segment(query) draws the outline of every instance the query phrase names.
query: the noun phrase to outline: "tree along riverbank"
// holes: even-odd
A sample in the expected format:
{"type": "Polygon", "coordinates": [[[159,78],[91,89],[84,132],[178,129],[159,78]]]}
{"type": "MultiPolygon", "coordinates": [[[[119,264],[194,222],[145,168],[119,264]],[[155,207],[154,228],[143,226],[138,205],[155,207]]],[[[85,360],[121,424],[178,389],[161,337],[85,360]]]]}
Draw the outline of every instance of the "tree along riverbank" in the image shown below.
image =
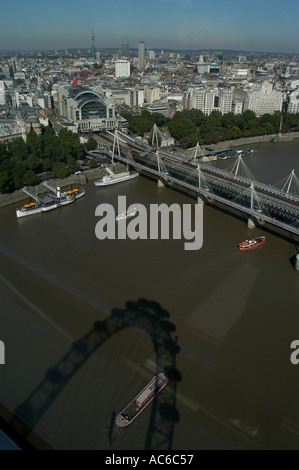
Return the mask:
{"type": "Polygon", "coordinates": [[[299,132],[291,132],[284,134],[272,134],[260,136],[245,137],[243,138],[233,140],[223,141],[216,144],[212,144],[207,146],[208,147],[217,150],[223,149],[231,147],[247,146],[252,144],[261,143],[266,143],[271,142],[275,143],[291,141],[299,138],[299,132]]]}
{"type": "MultiPolygon", "coordinates": [[[[63,188],[74,186],[80,187],[86,184],[91,181],[101,178],[105,173],[105,167],[87,170],[77,175],[72,175],[66,178],[60,179],[50,179],[48,182],[49,185],[55,189],[58,187],[63,188]]],[[[0,208],[11,205],[21,202],[25,201],[30,197],[22,190],[17,190],[16,192],[4,194],[0,196],[0,208]]],[[[36,196],[43,195],[50,192],[42,183],[35,186],[28,186],[28,188],[32,193],[38,195],[36,196]]],[[[120,172],[125,170],[125,166],[120,163],[115,163],[109,166],[116,173],[120,172]]]]}
{"type": "MultiPolygon", "coordinates": [[[[270,135],[275,136],[279,129],[284,134],[299,131],[299,113],[294,114],[277,112],[273,114],[265,114],[258,117],[252,110],[247,110],[240,114],[229,113],[221,114],[221,112],[214,110],[209,115],[205,115],[202,111],[193,108],[181,111],[177,111],[172,118],[167,118],[159,113],[155,113],[151,114],[148,110],[143,110],[140,115],[134,115],[129,112],[122,112],[121,115],[127,120],[129,131],[140,136],[144,136],[152,131],[154,122],[162,132],[163,130],[169,133],[181,147],[185,149],[192,148],[198,143],[203,146],[217,144],[224,141],[236,140],[242,138],[270,135]]],[[[148,136],[150,141],[152,136],[148,136]]]]}

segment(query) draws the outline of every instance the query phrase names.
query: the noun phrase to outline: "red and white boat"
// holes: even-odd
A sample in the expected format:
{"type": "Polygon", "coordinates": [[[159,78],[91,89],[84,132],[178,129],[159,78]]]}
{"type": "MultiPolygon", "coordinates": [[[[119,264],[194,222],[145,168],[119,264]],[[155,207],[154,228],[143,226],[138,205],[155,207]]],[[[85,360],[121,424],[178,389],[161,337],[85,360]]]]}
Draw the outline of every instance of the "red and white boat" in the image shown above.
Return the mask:
{"type": "Polygon", "coordinates": [[[168,379],[165,373],[162,372],[157,375],[153,377],[146,387],[139,392],[137,396],[133,398],[117,416],[115,422],[118,427],[125,427],[131,424],[144,410],[153,400],[158,393],[167,385],[168,379]]]}
{"type": "Polygon", "coordinates": [[[266,237],[264,236],[259,236],[261,237],[257,237],[250,240],[246,240],[240,243],[238,247],[240,251],[247,251],[258,247],[265,243],[266,237]]]}
{"type": "Polygon", "coordinates": [[[137,215],[137,211],[135,207],[130,211],[126,210],[121,213],[120,214],[116,216],[116,221],[124,220],[131,217],[135,217],[137,215]]]}

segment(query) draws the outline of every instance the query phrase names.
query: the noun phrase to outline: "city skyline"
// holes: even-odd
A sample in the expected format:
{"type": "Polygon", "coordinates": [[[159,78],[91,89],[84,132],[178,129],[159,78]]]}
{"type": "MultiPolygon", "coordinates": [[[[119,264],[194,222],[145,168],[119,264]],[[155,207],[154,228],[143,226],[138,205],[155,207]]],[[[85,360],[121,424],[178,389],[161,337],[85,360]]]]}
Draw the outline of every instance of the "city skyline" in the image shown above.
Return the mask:
{"type": "Polygon", "coordinates": [[[207,2],[199,0],[153,0],[149,3],[135,0],[105,2],[94,0],[86,0],[83,5],[76,0],[55,1],[41,4],[36,0],[25,2],[17,0],[11,4],[2,2],[0,24],[0,51],[17,50],[46,50],[76,48],[90,48],[90,34],[94,33],[95,48],[120,48],[122,43],[129,43],[130,48],[136,48],[141,40],[148,49],[161,48],[182,50],[223,49],[263,52],[272,52],[299,53],[299,42],[297,28],[297,20],[299,13],[299,3],[295,0],[287,0],[283,2],[276,0],[253,0],[247,3],[234,0],[207,2]]]}

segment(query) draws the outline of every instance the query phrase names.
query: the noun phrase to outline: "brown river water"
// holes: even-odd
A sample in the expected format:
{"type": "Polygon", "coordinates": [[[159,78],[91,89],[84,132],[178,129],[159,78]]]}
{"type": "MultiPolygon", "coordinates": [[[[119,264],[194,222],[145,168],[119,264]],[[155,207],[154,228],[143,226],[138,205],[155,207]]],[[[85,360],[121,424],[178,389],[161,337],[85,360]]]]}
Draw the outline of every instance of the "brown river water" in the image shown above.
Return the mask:
{"type": "MultiPolygon", "coordinates": [[[[99,204],[108,203],[116,207],[118,195],[126,195],[128,203],[157,204],[194,204],[194,200],[187,195],[169,188],[158,188],[156,181],[144,176],[130,182],[98,189],[90,181],[86,186],[86,196],[58,210],[18,219],[15,214],[16,206],[9,206],[0,210],[0,283],[1,299],[0,338],[5,346],[5,365],[0,365],[0,399],[3,418],[28,441],[41,446],[40,441],[56,449],[153,450],[252,449],[299,449],[299,366],[291,363],[291,342],[299,339],[299,273],[294,270],[294,258],[299,250],[298,239],[267,224],[249,230],[244,216],[217,204],[206,204],[203,211],[203,247],[194,251],[184,251],[184,240],[99,240],[95,235],[96,218],[95,209],[99,204]],[[116,415],[163,367],[169,371],[169,384],[129,427],[121,430],[114,425],[116,415]],[[238,242],[261,234],[266,235],[266,244],[250,252],[242,253],[237,250],[238,242]],[[177,356],[173,345],[177,335],[181,344],[177,356]]],[[[299,140],[288,143],[253,145],[254,153],[243,158],[250,170],[259,181],[274,185],[293,170],[299,175],[299,140]]],[[[226,169],[231,160],[212,163],[226,169]]]]}

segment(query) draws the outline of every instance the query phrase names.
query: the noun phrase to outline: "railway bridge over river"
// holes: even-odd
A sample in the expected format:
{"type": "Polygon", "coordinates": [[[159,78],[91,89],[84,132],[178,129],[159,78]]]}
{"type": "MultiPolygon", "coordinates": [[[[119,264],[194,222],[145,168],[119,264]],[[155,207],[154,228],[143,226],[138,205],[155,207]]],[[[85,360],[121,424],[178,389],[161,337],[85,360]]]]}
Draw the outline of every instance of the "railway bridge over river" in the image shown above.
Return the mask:
{"type": "Polygon", "coordinates": [[[176,185],[187,190],[197,197],[200,204],[206,201],[215,201],[245,214],[248,218],[248,226],[253,228],[256,223],[268,223],[295,235],[299,235],[299,183],[294,171],[286,178],[282,188],[264,184],[254,179],[245,164],[240,153],[231,171],[224,170],[203,162],[198,150],[198,146],[194,149],[194,153],[191,157],[159,148],[157,130],[154,126],[153,140],[153,146],[138,143],[129,136],[117,130],[113,133],[107,132],[92,135],[100,145],[106,147],[107,153],[112,160],[116,159],[135,168],[136,170],[149,173],[157,177],[159,185],[176,185]]]}

